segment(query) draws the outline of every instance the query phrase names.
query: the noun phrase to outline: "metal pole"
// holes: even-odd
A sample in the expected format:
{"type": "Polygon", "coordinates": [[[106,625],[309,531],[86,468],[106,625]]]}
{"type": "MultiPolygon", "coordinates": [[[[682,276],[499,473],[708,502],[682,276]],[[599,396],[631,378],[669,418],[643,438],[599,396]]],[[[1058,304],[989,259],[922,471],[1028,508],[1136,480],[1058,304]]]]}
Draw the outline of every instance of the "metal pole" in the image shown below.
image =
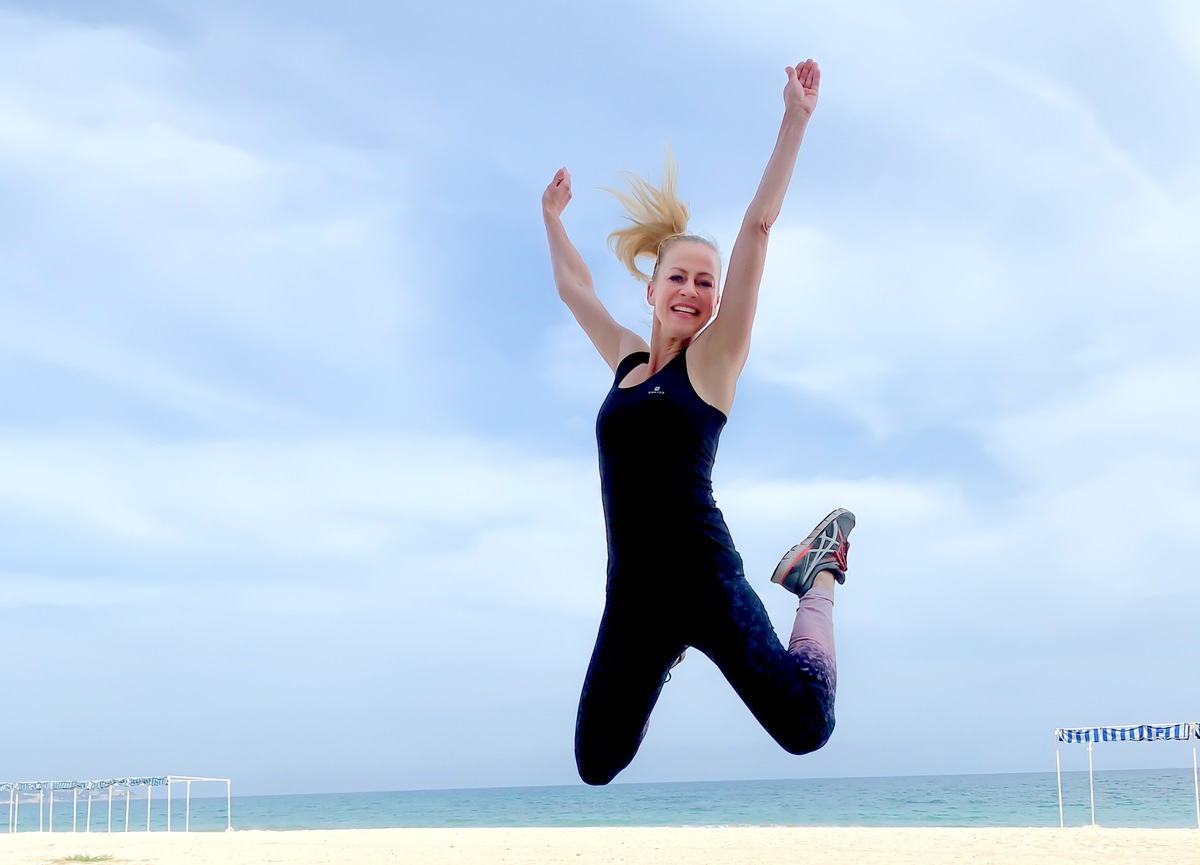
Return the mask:
{"type": "Polygon", "coordinates": [[[231,780],[226,780],[227,788],[227,831],[232,831],[231,818],[231,799],[230,788],[231,780]]]}
{"type": "Polygon", "coordinates": [[[53,816],[54,794],[53,786],[51,786],[50,791],[49,821],[49,831],[53,833],[53,816]]]}
{"type": "Polygon", "coordinates": [[[1096,826],[1095,814],[1094,791],[1093,769],[1092,756],[1092,744],[1089,740],[1088,746],[1089,760],[1089,783],[1091,799],[1091,804],[1092,826],[1096,826]]]}
{"type": "Polygon", "coordinates": [[[43,831],[45,827],[44,822],[44,813],[45,791],[40,786],[38,791],[39,795],[39,833],[43,831]]]}
{"type": "Polygon", "coordinates": [[[73,786],[73,814],[72,831],[73,833],[77,831],[78,792],[78,786],[73,786]]]}
{"type": "Polygon", "coordinates": [[[185,832],[189,832],[190,820],[190,789],[191,781],[187,781],[185,785],[186,794],[185,805],[185,832]]]}
{"type": "Polygon", "coordinates": [[[152,794],[152,787],[148,785],[147,788],[147,832],[151,831],[150,825],[152,794]]]}
{"type": "Polygon", "coordinates": [[[125,791],[125,831],[129,832],[129,821],[131,805],[131,788],[127,788],[125,791]]]}
{"type": "Polygon", "coordinates": [[[171,786],[168,778],[167,787],[167,832],[171,832],[171,786]]]}
{"type": "Polygon", "coordinates": [[[108,788],[108,796],[107,794],[108,804],[107,831],[111,834],[112,810],[112,795],[113,787],[111,784],[108,788]]]}
{"type": "Polygon", "coordinates": [[[92,798],[92,792],[90,787],[88,791],[87,814],[87,823],[85,831],[86,833],[90,833],[92,798]]]}
{"type": "Polygon", "coordinates": [[[1060,750],[1056,746],[1056,764],[1058,788],[1058,793],[1060,816],[1060,828],[1064,828],[1065,824],[1064,821],[1063,800],[1061,778],[1061,769],[1060,750]]]}
{"type": "Polygon", "coordinates": [[[1200,829],[1200,775],[1197,770],[1197,750],[1195,744],[1193,747],[1193,763],[1194,783],[1197,817],[1197,828],[1200,829]]]}

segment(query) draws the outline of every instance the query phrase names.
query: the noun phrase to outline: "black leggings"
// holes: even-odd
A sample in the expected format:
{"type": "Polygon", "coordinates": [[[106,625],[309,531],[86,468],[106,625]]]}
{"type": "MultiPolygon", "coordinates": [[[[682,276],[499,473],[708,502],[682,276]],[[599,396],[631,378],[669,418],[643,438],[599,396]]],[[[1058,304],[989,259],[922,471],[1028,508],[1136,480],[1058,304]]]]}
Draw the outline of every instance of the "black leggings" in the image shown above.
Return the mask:
{"type": "MultiPolygon", "coordinates": [[[[824,745],[833,731],[836,676],[831,627],[816,629],[828,634],[827,641],[794,634],[790,650],[783,647],[758,596],[739,570],[724,575],[676,580],[669,591],[662,587],[662,574],[639,580],[635,574],[615,575],[610,579],[606,605],[580,699],[576,725],[575,752],[579,775],[586,784],[605,785],[630,763],[639,748],[649,718],[672,663],[688,645],[710,657],[767,732],[790,754],[810,753],[824,745]]],[[[799,632],[806,602],[813,604],[821,593],[812,592],[802,600],[796,628],[799,632]]]]}

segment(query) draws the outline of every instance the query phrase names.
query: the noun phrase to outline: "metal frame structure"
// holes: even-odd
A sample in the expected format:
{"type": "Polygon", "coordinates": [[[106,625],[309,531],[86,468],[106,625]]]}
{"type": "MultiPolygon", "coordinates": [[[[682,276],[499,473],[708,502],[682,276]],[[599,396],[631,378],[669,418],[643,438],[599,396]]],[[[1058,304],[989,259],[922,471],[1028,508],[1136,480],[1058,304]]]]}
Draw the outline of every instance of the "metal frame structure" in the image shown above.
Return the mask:
{"type": "MultiPolygon", "coordinates": [[[[1096,826],[1093,762],[1092,755],[1094,742],[1190,740],[1200,740],[1200,722],[1185,722],[1175,724],[1108,727],[1060,728],[1054,731],[1057,743],[1088,743],[1089,781],[1092,826],[1096,826]]],[[[1200,772],[1197,767],[1197,746],[1193,744],[1193,770],[1197,824],[1200,830],[1200,772]]],[[[1065,827],[1062,790],[1060,751],[1056,743],[1056,759],[1060,818],[1060,828],[1065,827]]]]}
{"type": "Polygon", "coordinates": [[[106,794],[108,814],[106,831],[112,832],[112,802],[114,790],[123,791],[126,798],[124,831],[129,831],[130,794],[135,787],[147,787],[146,831],[151,831],[152,791],[154,787],[165,786],[167,790],[166,819],[167,832],[171,832],[171,784],[183,784],[185,788],[185,815],[184,832],[190,831],[190,801],[191,784],[198,782],[217,782],[226,784],[227,816],[227,831],[232,831],[231,806],[231,779],[176,775],[131,777],[88,781],[56,781],[0,782],[0,793],[9,792],[8,832],[17,833],[20,798],[22,794],[36,795],[39,807],[38,831],[44,831],[46,814],[45,801],[49,792],[49,831],[54,832],[54,814],[55,792],[72,790],[72,832],[76,832],[79,806],[79,791],[84,790],[87,795],[85,832],[91,832],[93,794],[100,790],[106,794]]]}

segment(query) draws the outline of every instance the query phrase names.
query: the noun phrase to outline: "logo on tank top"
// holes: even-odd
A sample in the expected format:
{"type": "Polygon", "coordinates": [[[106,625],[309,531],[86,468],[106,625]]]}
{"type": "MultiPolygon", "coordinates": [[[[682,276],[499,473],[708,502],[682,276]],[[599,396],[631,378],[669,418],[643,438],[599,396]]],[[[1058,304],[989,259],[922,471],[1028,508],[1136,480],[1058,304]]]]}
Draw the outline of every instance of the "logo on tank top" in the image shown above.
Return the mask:
{"type": "Polygon", "coordinates": [[[661,386],[656,386],[651,389],[648,393],[652,395],[665,395],[665,391],[663,390],[661,386]]]}

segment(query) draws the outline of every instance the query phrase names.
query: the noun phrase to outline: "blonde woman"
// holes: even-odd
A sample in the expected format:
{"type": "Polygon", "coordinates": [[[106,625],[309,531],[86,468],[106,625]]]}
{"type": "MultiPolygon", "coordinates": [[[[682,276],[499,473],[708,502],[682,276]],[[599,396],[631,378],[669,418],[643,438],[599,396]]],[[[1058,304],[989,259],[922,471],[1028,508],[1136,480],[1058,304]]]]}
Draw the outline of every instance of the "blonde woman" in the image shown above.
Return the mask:
{"type": "Polygon", "coordinates": [[[737,381],[747,357],[770,230],[781,209],[804,133],[818,100],[820,69],[811,59],[787,69],[783,119],[777,141],[732,250],[722,292],[720,255],[711,241],[687,233],[688,211],[676,195],[676,169],[669,158],[660,189],[628,174],[630,193],[616,192],[632,223],[609,236],[614,252],[646,289],[653,313],[650,342],[615,321],[597,297],[589,271],[568,237],[560,218],[572,194],[568,170],[559,170],[543,195],[543,208],[557,292],[616,376],[596,421],[608,547],[606,603],[578,708],[575,748],[579,774],[587,784],[606,784],[631,762],[647,729],[648,718],[670,670],[690,645],[713,660],[764,728],[787,751],[798,754],[820,749],[833,731],[836,678],[832,618],[834,585],[844,582],[852,513],[836,509],[782,559],[771,579],[800,596],[793,632],[785,649],[758,598],[744,577],[742,562],[712,494],[711,473],[719,436],[733,404],[737,381]],[[654,259],[649,275],[638,270],[638,259],[654,259]]]}

